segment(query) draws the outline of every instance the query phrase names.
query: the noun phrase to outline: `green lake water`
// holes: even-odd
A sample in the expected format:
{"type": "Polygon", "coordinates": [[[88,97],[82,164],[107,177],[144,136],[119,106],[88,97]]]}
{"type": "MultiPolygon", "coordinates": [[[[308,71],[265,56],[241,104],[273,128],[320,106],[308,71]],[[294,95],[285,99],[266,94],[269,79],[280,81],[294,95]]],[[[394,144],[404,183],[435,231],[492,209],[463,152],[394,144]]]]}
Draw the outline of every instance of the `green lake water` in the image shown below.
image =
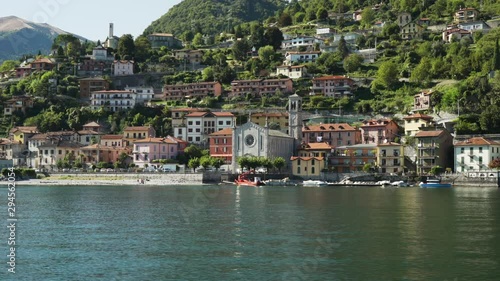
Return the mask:
{"type": "MultiPolygon", "coordinates": [[[[175,186],[156,187],[149,186],[23,187],[17,188],[16,274],[7,274],[7,246],[8,230],[5,226],[0,233],[2,264],[0,280],[257,280],[475,280],[500,280],[500,190],[484,188],[421,189],[417,188],[403,188],[397,189],[328,187],[315,188],[293,187],[175,186]]],[[[7,191],[4,187],[0,192],[5,208],[1,208],[7,225],[7,191]]]]}

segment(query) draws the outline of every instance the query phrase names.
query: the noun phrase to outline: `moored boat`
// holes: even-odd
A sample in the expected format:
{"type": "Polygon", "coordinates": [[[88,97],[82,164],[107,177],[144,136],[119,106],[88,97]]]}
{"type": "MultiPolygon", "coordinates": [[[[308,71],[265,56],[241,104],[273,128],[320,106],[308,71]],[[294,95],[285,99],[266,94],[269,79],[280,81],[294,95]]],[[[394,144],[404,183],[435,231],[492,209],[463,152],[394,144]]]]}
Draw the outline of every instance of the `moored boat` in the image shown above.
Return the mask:
{"type": "Polygon", "coordinates": [[[302,182],[302,185],[305,187],[310,187],[323,186],[327,186],[328,184],[327,182],[319,180],[306,180],[302,182]]]}
{"type": "Polygon", "coordinates": [[[240,174],[236,180],[235,178],[235,184],[239,186],[263,186],[266,184],[262,181],[261,181],[260,177],[256,177],[250,178],[248,171],[247,173],[240,174]]]}
{"type": "Polygon", "coordinates": [[[444,183],[439,179],[427,179],[427,180],[420,182],[419,185],[422,188],[448,188],[452,187],[452,184],[450,183],[444,183]]]}

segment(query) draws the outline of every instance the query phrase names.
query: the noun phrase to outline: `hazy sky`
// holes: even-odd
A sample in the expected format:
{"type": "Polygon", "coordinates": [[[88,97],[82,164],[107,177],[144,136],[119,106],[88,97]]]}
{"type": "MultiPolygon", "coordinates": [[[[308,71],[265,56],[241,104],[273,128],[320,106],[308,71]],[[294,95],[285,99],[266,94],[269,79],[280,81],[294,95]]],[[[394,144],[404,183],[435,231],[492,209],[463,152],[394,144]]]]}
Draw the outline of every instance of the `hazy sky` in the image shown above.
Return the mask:
{"type": "Polygon", "coordinates": [[[2,5],[0,12],[0,17],[9,16],[16,16],[31,21],[41,23],[47,23],[68,32],[73,33],[94,41],[100,40],[104,41],[108,34],[108,29],[109,23],[114,22],[114,35],[119,36],[126,34],[132,34],[134,38],[141,34],[148,25],[165,13],[173,6],[181,2],[183,0],[143,0],[139,1],[125,0],[113,1],[103,0],[16,0],[2,5]]]}

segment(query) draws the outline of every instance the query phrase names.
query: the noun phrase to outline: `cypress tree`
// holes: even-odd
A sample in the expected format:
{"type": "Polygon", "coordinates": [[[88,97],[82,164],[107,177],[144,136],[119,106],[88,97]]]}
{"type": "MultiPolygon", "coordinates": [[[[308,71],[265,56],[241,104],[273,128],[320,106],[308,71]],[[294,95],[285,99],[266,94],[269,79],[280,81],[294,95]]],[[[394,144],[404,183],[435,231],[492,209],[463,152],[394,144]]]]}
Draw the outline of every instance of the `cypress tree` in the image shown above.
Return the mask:
{"type": "Polygon", "coordinates": [[[493,71],[500,70],[500,55],[499,42],[498,37],[496,40],[493,57],[493,62],[492,69],[493,71]]]}

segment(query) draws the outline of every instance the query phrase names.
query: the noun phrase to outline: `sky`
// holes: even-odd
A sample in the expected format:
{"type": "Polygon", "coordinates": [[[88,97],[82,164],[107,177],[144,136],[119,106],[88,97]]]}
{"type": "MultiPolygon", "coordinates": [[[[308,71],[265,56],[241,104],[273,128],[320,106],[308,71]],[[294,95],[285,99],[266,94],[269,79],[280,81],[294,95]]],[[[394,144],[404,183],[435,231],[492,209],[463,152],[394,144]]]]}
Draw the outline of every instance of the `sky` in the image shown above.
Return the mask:
{"type": "Polygon", "coordinates": [[[114,23],[114,35],[119,37],[124,34],[132,34],[135,38],[143,33],[144,29],[161,16],[166,13],[173,6],[181,2],[183,0],[143,0],[139,1],[127,0],[112,1],[106,0],[15,0],[3,5],[0,11],[0,17],[11,16],[16,16],[23,19],[39,23],[46,23],[63,30],[83,37],[93,41],[99,40],[104,41],[108,35],[109,31],[109,23],[114,23]]]}

